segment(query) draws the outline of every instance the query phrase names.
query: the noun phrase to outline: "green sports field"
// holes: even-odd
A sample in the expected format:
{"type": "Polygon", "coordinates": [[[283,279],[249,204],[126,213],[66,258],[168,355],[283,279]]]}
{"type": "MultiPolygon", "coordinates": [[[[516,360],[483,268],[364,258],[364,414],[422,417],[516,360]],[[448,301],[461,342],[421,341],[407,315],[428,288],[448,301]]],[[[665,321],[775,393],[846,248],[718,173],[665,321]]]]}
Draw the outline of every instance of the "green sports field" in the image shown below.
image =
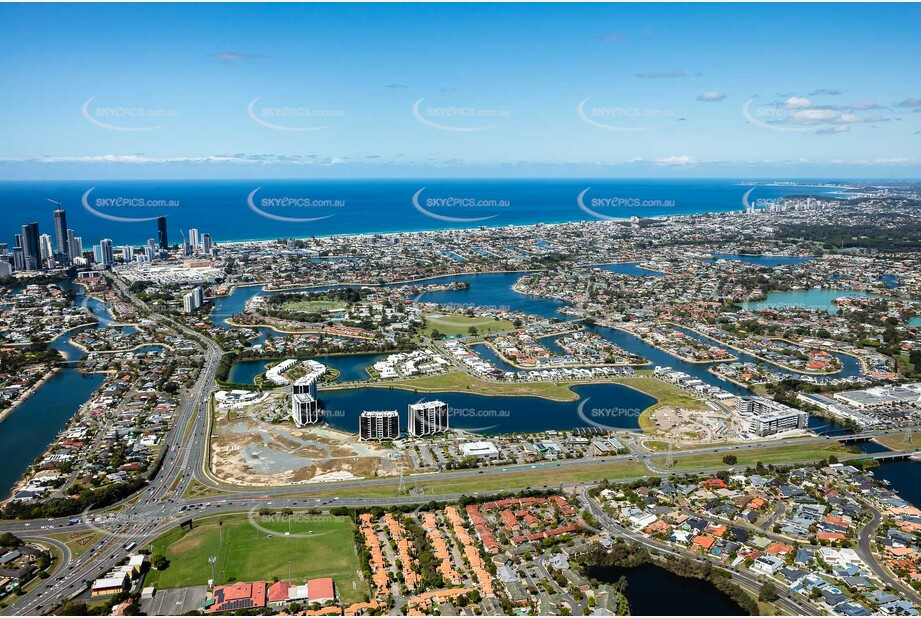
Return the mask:
{"type": "Polygon", "coordinates": [[[511,322],[487,317],[470,317],[465,315],[451,314],[427,314],[425,334],[430,336],[434,329],[445,335],[469,335],[469,327],[475,327],[480,335],[504,331],[513,330],[514,326],[511,322]]]}
{"type": "Polygon", "coordinates": [[[259,580],[271,581],[276,578],[298,584],[315,577],[332,577],[343,602],[347,604],[363,600],[368,587],[358,576],[359,566],[353,536],[354,525],[349,519],[323,515],[311,516],[296,512],[291,519],[289,536],[289,522],[283,517],[260,518],[254,512],[252,524],[246,514],[228,515],[195,521],[192,530],[174,530],[153,543],[153,554],[164,554],[171,564],[162,572],[152,569],[144,585],[156,584],[160,588],[206,584],[211,575],[209,557],[216,556],[214,571],[217,584],[259,580]]]}
{"type": "Polygon", "coordinates": [[[346,302],[335,300],[298,300],[285,302],[281,308],[287,311],[310,313],[321,313],[329,311],[340,310],[346,308],[346,302]]]}

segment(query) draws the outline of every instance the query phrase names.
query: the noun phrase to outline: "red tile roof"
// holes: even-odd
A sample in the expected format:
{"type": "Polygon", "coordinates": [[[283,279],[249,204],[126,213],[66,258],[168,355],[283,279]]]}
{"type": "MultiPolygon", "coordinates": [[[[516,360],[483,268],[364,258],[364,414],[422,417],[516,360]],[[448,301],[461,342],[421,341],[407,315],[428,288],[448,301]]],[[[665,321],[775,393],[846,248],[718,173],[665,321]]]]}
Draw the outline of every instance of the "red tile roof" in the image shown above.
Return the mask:
{"type": "Polygon", "coordinates": [[[286,601],[288,598],[288,591],[292,586],[286,582],[278,581],[268,588],[268,602],[271,603],[286,601]]]}
{"type": "Polygon", "coordinates": [[[335,598],[334,583],[332,578],[318,578],[307,581],[308,593],[308,598],[309,602],[313,603],[335,598]]]}

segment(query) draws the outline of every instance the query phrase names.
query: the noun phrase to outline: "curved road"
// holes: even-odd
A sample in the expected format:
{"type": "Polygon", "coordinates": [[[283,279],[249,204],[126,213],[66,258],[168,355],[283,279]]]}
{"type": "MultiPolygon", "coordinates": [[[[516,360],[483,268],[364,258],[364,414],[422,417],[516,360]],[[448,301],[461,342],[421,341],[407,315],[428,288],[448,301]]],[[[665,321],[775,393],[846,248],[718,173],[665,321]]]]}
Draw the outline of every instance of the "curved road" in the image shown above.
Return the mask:
{"type": "MultiPolygon", "coordinates": [[[[222,352],[214,342],[166,316],[152,313],[153,319],[189,336],[203,346],[204,364],[194,385],[185,395],[176,416],[176,421],[164,440],[163,457],[160,468],[143,490],[114,506],[121,509],[116,513],[112,509],[84,514],[76,525],[68,525],[70,517],[41,520],[0,522],[0,531],[9,531],[24,537],[46,537],[42,528],[60,533],[96,530],[103,536],[77,560],[72,561],[65,545],[48,539],[66,554],[52,577],[39,583],[34,590],[20,597],[1,613],[19,615],[36,614],[78,592],[94,579],[117,564],[136,546],[144,546],[187,518],[251,510],[270,505],[274,508],[340,506],[366,507],[457,500],[462,494],[454,494],[341,499],[334,497],[302,497],[314,490],[369,488],[395,484],[394,479],[371,479],[259,489],[226,486],[210,476],[207,470],[211,389],[222,352]],[[193,480],[222,494],[210,498],[190,499],[182,497],[193,480]]],[[[654,468],[654,460],[666,458],[666,453],[647,453],[583,460],[572,460],[438,473],[437,479],[458,479],[520,471],[535,471],[535,479],[539,479],[538,470],[553,473],[555,468],[578,466],[599,466],[599,478],[605,474],[602,466],[618,462],[641,461],[654,468]]],[[[737,445],[681,451],[677,456],[738,451],[749,449],[798,444],[827,443],[825,438],[807,438],[752,445],[737,445]]],[[[792,600],[782,599],[777,602],[795,614],[803,613],[805,607],[792,600]]],[[[126,297],[143,307],[141,303],[117,277],[114,283],[126,297]]],[[[749,575],[733,571],[733,576],[750,585],[761,585],[749,575]]],[[[620,534],[633,539],[633,532],[615,529],[620,534]]],[[[602,512],[599,520],[613,524],[602,512]]],[[[579,483],[575,487],[587,487],[592,483],[579,483]]],[[[668,546],[659,549],[675,553],[668,546]]],[[[426,479],[436,475],[418,475],[426,479]]]]}

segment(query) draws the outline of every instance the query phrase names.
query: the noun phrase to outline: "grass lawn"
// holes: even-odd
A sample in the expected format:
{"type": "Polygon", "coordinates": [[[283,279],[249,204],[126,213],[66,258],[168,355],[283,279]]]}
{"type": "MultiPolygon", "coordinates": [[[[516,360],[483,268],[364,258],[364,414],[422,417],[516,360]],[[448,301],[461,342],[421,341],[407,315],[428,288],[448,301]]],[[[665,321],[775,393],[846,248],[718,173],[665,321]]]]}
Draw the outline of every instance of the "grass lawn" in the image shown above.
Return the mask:
{"type": "Polygon", "coordinates": [[[625,385],[636,389],[657,399],[657,404],[652,407],[667,406],[694,409],[708,409],[703,401],[690,396],[682,390],[655,377],[642,376],[627,378],[614,378],[612,382],[625,385]]]}
{"type": "Polygon", "coordinates": [[[91,547],[104,536],[103,533],[98,533],[91,530],[86,530],[77,532],[46,535],[63,543],[70,549],[72,561],[80,558],[87,549],[91,547]]]}
{"type": "Polygon", "coordinates": [[[318,577],[332,577],[345,604],[363,600],[367,587],[358,576],[359,565],[353,537],[354,524],[350,520],[322,515],[316,517],[296,512],[290,523],[291,536],[284,536],[290,525],[281,518],[261,518],[253,514],[257,527],[243,514],[214,517],[196,521],[192,530],[174,530],[154,542],[154,554],[164,554],[171,563],[163,572],[151,570],[144,585],[155,583],[160,588],[205,584],[211,576],[210,556],[218,557],[214,567],[217,584],[224,584],[236,581],[271,580],[275,577],[295,583],[318,577]]]}
{"type": "MultiPolygon", "coordinates": [[[[496,474],[488,474],[452,479],[439,478],[437,474],[405,477],[404,482],[407,489],[417,488],[432,496],[455,493],[471,495],[478,492],[517,491],[528,487],[537,488],[605,479],[614,480],[637,478],[654,474],[641,462],[615,462],[607,464],[571,466],[558,469],[520,467],[512,471],[496,474]]],[[[330,489],[307,492],[300,497],[392,497],[397,495],[398,479],[391,483],[365,487],[330,489]]]]}
{"type": "Polygon", "coordinates": [[[878,436],[875,440],[887,448],[894,450],[913,450],[921,447],[921,431],[916,430],[911,443],[906,443],[904,433],[878,436]]]}
{"type": "Polygon", "coordinates": [[[190,481],[183,495],[184,498],[191,498],[193,499],[201,497],[209,497],[213,496],[217,493],[222,493],[210,487],[207,487],[198,482],[198,481],[194,479],[190,481]]]}
{"type": "Polygon", "coordinates": [[[479,380],[462,371],[457,371],[438,375],[376,384],[369,384],[369,386],[386,388],[391,387],[423,392],[470,392],[476,394],[492,396],[527,396],[542,397],[557,401],[572,401],[578,399],[578,395],[569,388],[570,384],[564,383],[550,383],[546,382],[534,383],[496,382],[479,380]]]}
{"type": "Polygon", "coordinates": [[[298,301],[288,301],[283,304],[282,309],[286,311],[310,313],[324,313],[322,312],[337,310],[346,308],[346,303],[342,301],[330,300],[300,300],[298,301]]]}
{"type": "Polygon", "coordinates": [[[852,458],[855,454],[839,443],[834,442],[827,445],[815,444],[793,445],[727,452],[714,453],[675,457],[675,469],[691,470],[726,466],[721,459],[728,454],[734,454],[737,458],[736,468],[756,465],[759,461],[765,464],[779,464],[799,462],[814,462],[833,455],[842,460],[852,458]]]}
{"type": "Polygon", "coordinates": [[[429,337],[434,329],[445,335],[469,335],[469,327],[475,327],[479,335],[497,332],[513,330],[515,325],[505,320],[498,320],[487,317],[473,317],[456,314],[426,314],[426,328],[424,332],[429,337]]]}
{"type": "MultiPolygon", "coordinates": [[[[643,447],[644,446],[649,450],[655,452],[667,452],[669,443],[663,440],[648,439],[641,442],[643,447]]],[[[673,452],[693,449],[706,448],[707,444],[698,444],[689,443],[685,444],[673,444],[673,452]]],[[[747,442],[728,442],[722,442],[714,443],[713,448],[733,445],[748,444],[747,442]]],[[[792,439],[809,439],[811,436],[803,436],[798,438],[789,438],[792,439]]],[[[770,447],[770,443],[766,442],[763,446],[770,447]]]]}

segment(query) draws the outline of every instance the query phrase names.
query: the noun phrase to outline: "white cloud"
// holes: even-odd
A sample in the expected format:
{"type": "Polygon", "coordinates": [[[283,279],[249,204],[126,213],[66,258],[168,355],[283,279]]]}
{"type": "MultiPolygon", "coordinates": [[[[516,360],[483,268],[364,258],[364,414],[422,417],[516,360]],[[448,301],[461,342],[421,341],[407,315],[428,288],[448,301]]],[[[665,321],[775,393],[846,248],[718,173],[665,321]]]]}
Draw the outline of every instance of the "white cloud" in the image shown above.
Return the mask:
{"type": "Polygon", "coordinates": [[[695,158],[689,155],[683,155],[681,156],[675,156],[658,159],[656,161],[657,164],[667,166],[684,166],[696,164],[695,158]]]}
{"type": "Polygon", "coordinates": [[[800,108],[807,108],[812,106],[811,100],[805,97],[791,96],[784,103],[786,107],[795,109],[800,108]]]}
{"type": "Polygon", "coordinates": [[[791,114],[788,121],[794,124],[821,124],[836,121],[841,115],[838,111],[828,109],[807,108],[809,109],[800,109],[791,114]]]}
{"type": "Polygon", "coordinates": [[[708,91],[698,95],[697,100],[707,102],[716,102],[724,100],[727,96],[725,94],[715,91],[708,91]]]}
{"type": "Polygon", "coordinates": [[[852,109],[861,111],[866,110],[879,109],[882,107],[873,99],[867,99],[867,100],[853,104],[851,107],[852,109]]]}
{"type": "Polygon", "coordinates": [[[837,125],[835,126],[821,128],[815,131],[816,134],[823,135],[828,135],[842,133],[851,131],[848,125],[837,125]]]}

